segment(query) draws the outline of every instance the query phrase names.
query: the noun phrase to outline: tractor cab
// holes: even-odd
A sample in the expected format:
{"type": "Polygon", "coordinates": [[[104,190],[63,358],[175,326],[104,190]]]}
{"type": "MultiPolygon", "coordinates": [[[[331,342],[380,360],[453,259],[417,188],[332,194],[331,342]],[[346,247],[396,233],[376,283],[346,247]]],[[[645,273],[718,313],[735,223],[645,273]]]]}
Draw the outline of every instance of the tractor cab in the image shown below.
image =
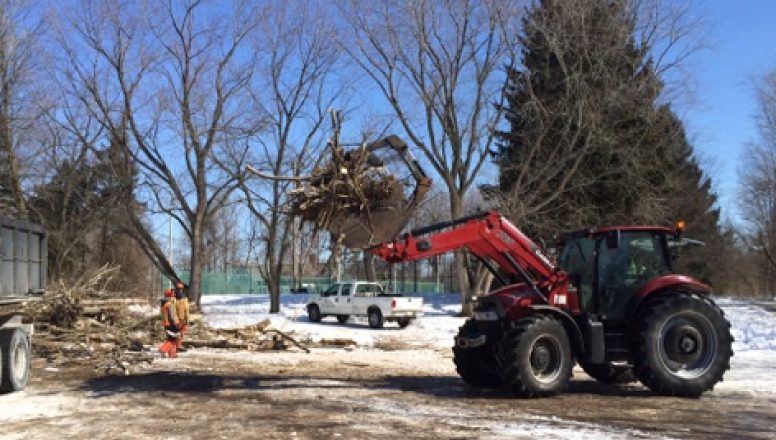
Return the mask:
{"type": "Polygon", "coordinates": [[[568,273],[579,294],[581,308],[583,312],[600,320],[625,320],[633,308],[636,295],[650,280],[672,273],[669,241],[673,241],[678,235],[677,230],[657,226],[635,227],[627,226],[584,230],[565,234],[559,260],[561,267],[568,273]]]}

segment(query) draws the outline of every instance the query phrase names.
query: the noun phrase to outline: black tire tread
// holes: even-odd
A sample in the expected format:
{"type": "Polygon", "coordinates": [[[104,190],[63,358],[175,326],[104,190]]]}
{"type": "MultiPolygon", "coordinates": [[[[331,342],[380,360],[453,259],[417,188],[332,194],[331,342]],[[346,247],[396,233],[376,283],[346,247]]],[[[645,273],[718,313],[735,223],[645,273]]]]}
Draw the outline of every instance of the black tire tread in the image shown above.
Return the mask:
{"type": "Polygon", "coordinates": [[[717,382],[722,380],[724,373],[730,369],[730,358],[733,354],[732,343],[734,339],[730,332],[731,323],[724,318],[724,312],[711,300],[704,295],[687,292],[670,292],[656,297],[640,307],[634,319],[634,327],[631,333],[631,342],[634,359],[634,373],[640,382],[656,393],[661,395],[683,397],[699,397],[703,392],[712,390],[717,382]],[[693,382],[677,380],[665,380],[661,373],[650,365],[648,348],[649,330],[649,324],[656,317],[667,315],[686,305],[696,308],[700,305],[707,306],[712,311],[711,320],[719,320],[723,322],[724,333],[718,335],[718,347],[717,366],[712,368],[711,377],[708,372],[704,381],[693,378],[693,382]]]}
{"type": "Polygon", "coordinates": [[[323,316],[320,312],[320,307],[316,304],[312,304],[307,307],[308,315],[308,319],[312,322],[319,322],[322,320],[323,316]],[[318,314],[316,320],[315,318],[314,320],[309,311],[315,308],[318,310],[318,314]]]}
{"type": "MultiPolygon", "coordinates": [[[[493,346],[487,345],[483,347],[469,348],[465,349],[457,346],[457,344],[452,347],[453,355],[453,361],[456,367],[456,370],[464,382],[476,387],[495,388],[501,386],[502,382],[498,373],[498,369],[493,346]],[[493,364],[490,369],[482,363],[482,355],[488,355],[492,357],[493,364]],[[490,349],[490,354],[484,351],[490,349]]],[[[477,331],[476,322],[472,319],[468,319],[459,329],[458,336],[468,336],[477,331]]]]}
{"type": "Polygon", "coordinates": [[[516,321],[514,326],[499,343],[497,351],[497,359],[499,363],[499,371],[502,383],[508,389],[519,396],[531,398],[538,397],[547,397],[556,395],[564,391],[568,386],[573,364],[571,357],[571,347],[563,325],[550,315],[533,315],[516,321]],[[522,374],[519,363],[520,354],[518,353],[517,346],[524,334],[537,326],[543,326],[550,322],[558,326],[566,337],[566,361],[564,377],[557,386],[552,389],[539,389],[533,386],[522,374]]]}
{"type": "Polygon", "coordinates": [[[19,391],[24,388],[29,378],[29,371],[31,359],[31,352],[27,337],[21,329],[15,328],[7,328],[0,330],[0,377],[2,377],[0,384],[0,393],[5,393],[19,391]],[[12,342],[16,338],[21,338],[22,342],[25,346],[27,359],[27,371],[24,379],[22,383],[14,383],[13,375],[11,370],[12,359],[10,355],[12,342]]]}
{"type": "Polygon", "coordinates": [[[376,307],[370,307],[367,311],[367,316],[368,322],[370,327],[376,329],[382,328],[384,324],[384,318],[380,309],[376,307]],[[378,314],[379,319],[377,325],[372,325],[372,321],[368,318],[374,313],[378,314]]]}

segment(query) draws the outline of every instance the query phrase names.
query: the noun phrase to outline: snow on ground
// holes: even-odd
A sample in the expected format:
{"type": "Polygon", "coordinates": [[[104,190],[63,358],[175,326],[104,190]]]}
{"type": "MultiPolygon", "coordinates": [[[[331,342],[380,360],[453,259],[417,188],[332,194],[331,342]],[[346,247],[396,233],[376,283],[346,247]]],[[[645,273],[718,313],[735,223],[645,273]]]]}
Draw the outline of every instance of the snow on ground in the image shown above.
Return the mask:
{"type": "Polygon", "coordinates": [[[281,312],[277,314],[269,314],[269,298],[265,295],[222,295],[204,296],[202,301],[205,323],[216,328],[232,328],[253,324],[268,318],[274,327],[283,331],[292,330],[296,333],[306,335],[314,342],[318,342],[322,339],[344,338],[354,340],[359,346],[375,346],[380,337],[399,337],[412,344],[436,348],[450,348],[454,337],[465,319],[454,316],[460,311],[460,297],[455,294],[412,294],[424,298],[424,316],[414,322],[407,329],[400,329],[396,323],[386,323],[385,328],[377,330],[371,329],[364,318],[352,318],[344,325],[338,323],[334,317],[327,317],[320,323],[312,323],[307,319],[306,305],[309,295],[299,294],[283,294],[281,298],[281,312]]]}
{"type": "MultiPolygon", "coordinates": [[[[417,294],[424,298],[424,315],[405,329],[401,329],[394,323],[387,323],[384,329],[370,329],[364,318],[352,319],[345,325],[339,324],[332,316],[319,323],[308,322],[305,307],[308,295],[281,295],[281,313],[277,315],[268,314],[269,304],[267,295],[229,295],[209,296],[203,297],[203,308],[205,320],[209,325],[221,328],[238,327],[270,319],[273,326],[281,330],[292,330],[298,335],[308,336],[311,341],[317,342],[323,339],[344,338],[353,340],[360,346],[375,347],[381,338],[397,338],[410,345],[427,348],[446,349],[451,347],[453,339],[464,319],[454,316],[460,310],[458,294],[417,294]]],[[[776,315],[763,309],[750,301],[721,298],[718,302],[732,326],[732,333],[735,339],[733,347],[735,354],[731,361],[731,371],[726,373],[724,382],[717,385],[716,390],[723,393],[776,394],[776,376],[772,370],[772,365],[776,365],[776,315]]]]}

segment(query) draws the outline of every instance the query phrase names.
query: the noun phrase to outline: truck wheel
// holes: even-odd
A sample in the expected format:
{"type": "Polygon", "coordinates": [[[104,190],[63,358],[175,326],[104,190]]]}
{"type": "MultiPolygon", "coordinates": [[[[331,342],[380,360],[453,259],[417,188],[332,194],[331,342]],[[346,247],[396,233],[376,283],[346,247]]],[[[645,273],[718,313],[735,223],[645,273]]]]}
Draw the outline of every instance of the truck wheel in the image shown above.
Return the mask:
{"type": "Polygon", "coordinates": [[[349,315],[337,315],[337,319],[339,323],[343,324],[347,322],[349,318],[349,315]]]}
{"type": "Polygon", "coordinates": [[[319,307],[315,304],[313,304],[307,307],[309,321],[314,322],[320,322],[322,318],[319,307]]]}
{"type": "Polygon", "coordinates": [[[21,329],[18,328],[0,329],[0,361],[2,368],[0,388],[0,392],[4,393],[23,390],[29,378],[31,361],[30,348],[27,336],[21,329]]]}
{"type": "Polygon", "coordinates": [[[637,381],[631,366],[615,364],[611,362],[607,362],[600,364],[594,364],[583,362],[578,362],[582,369],[592,378],[601,383],[611,385],[620,384],[624,384],[637,381]]]}
{"type": "Polygon", "coordinates": [[[384,323],[384,319],[381,311],[377,308],[371,308],[368,312],[368,321],[371,328],[382,328],[384,323]]]}
{"type": "Polygon", "coordinates": [[[649,302],[638,313],[631,336],[631,343],[634,359],[634,371],[639,380],[655,393],[673,396],[698,397],[704,392],[712,389],[730,367],[729,362],[732,355],[732,336],[730,332],[730,323],[724,318],[723,313],[712,301],[687,294],[678,294],[649,302]]]}
{"type": "Polygon", "coordinates": [[[566,388],[570,379],[573,363],[569,340],[563,325],[551,316],[531,316],[518,321],[499,343],[497,349],[498,370],[503,384],[519,396],[528,397],[540,397],[556,395],[566,388]]]}
{"type": "MultiPolygon", "coordinates": [[[[493,345],[489,344],[482,346],[470,348],[462,348],[455,344],[453,348],[453,360],[456,366],[456,370],[463,380],[468,384],[479,387],[495,388],[501,386],[501,379],[498,373],[497,363],[493,349],[493,345]]],[[[470,337],[480,335],[475,321],[470,319],[465,322],[460,328],[458,334],[459,337],[470,337]]]]}
{"type": "Polygon", "coordinates": [[[398,324],[400,328],[405,328],[411,324],[412,320],[412,318],[399,318],[397,321],[398,324]]]}

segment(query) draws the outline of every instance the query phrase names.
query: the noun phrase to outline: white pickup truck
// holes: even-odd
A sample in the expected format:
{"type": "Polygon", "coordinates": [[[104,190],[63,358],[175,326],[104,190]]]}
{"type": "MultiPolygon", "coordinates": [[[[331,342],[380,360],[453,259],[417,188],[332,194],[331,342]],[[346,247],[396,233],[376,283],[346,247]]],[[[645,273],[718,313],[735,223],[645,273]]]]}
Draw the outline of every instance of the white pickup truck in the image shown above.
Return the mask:
{"type": "Polygon", "coordinates": [[[423,299],[418,297],[405,297],[398,294],[386,294],[381,284],[373,282],[350,281],[336,283],[319,295],[311,295],[307,305],[308,318],[312,322],[320,322],[325,316],[335,316],[340,323],[345,323],[350,316],[367,316],[370,327],[375,328],[381,328],[386,321],[394,321],[403,328],[407,326],[422,313],[423,299]]]}

